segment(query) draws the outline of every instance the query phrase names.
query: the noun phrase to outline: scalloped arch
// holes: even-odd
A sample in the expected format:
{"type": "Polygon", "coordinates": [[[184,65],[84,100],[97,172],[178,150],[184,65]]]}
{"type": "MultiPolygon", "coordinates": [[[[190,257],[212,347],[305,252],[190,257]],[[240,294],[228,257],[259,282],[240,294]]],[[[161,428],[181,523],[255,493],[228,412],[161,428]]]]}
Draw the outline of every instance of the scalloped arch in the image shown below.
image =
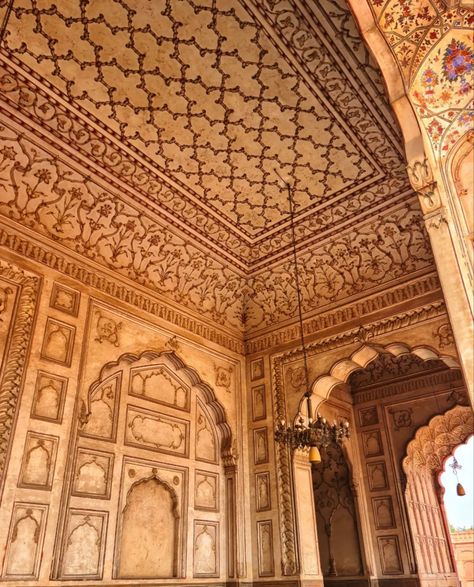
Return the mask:
{"type": "Polygon", "coordinates": [[[427,425],[419,428],[414,437],[409,443],[407,449],[407,455],[403,461],[403,466],[405,473],[422,468],[433,472],[441,471],[444,461],[458,445],[465,443],[474,432],[474,413],[471,407],[457,406],[441,415],[434,416],[427,425]]]}
{"type": "Polygon", "coordinates": [[[211,386],[202,380],[197,370],[189,366],[173,351],[157,351],[147,350],[139,354],[127,353],[120,356],[117,360],[107,363],[101,368],[99,376],[90,386],[88,392],[88,403],[96,388],[119,367],[129,367],[133,364],[143,359],[154,361],[159,360],[161,364],[166,366],[181,380],[192,389],[198,390],[205,401],[206,408],[211,412],[220,435],[222,454],[224,458],[231,457],[232,439],[232,432],[227,420],[225,410],[218,400],[211,386]]]}
{"type": "Polygon", "coordinates": [[[347,382],[350,375],[357,370],[365,368],[373,361],[383,353],[387,353],[397,357],[407,354],[413,354],[424,361],[433,360],[441,360],[450,368],[460,368],[459,362],[451,356],[441,354],[435,349],[426,345],[419,345],[412,348],[404,343],[395,342],[387,345],[371,344],[364,344],[349,357],[338,360],[332,367],[328,373],[320,376],[315,380],[312,386],[312,392],[319,402],[320,405],[327,400],[331,392],[338,386],[347,382]]]}

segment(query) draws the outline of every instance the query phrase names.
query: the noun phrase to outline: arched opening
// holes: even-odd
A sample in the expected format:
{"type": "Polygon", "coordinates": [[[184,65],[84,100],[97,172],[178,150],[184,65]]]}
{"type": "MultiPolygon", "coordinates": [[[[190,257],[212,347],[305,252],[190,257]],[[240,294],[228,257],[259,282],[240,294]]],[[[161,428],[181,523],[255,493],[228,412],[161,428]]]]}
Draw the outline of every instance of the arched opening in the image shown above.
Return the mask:
{"type": "Polygon", "coordinates": [[[444,513],[443,498],[443,490],[438,481],[446,460],[460,444],[464,444],[474,432],[474,417],[471,407],[457,406],[442,415],[438,415],[431,419],[428,425],[420,427],[407,448],[407,455],[402,464],[406,475],[406,484],[405,495],[411,532],[413,539],[418,571],[422,584],[427,584],[436,580],[438,585],[451,585],[450,581],[457,579],[456,567],[447,520],[444,513]]]}
{"type": "Polygon", "coordinates": [[[450,456],[445,460],[443,470],[438,477],[444,513],[446,518],[457,573],[462,587],[474,587],[474,502],[473,498],[474,492],[474,436],[470,436],[467,442],[456,447],[450,456]]]}
{"type": "MultiPolygon", "coordinates": [[[[454,406],[466,410],[469,401],[457,360],[426,345],[411,347],[404,343],[391,343],[387,345],[364,343],[348,357],[337,360],[329,371],[316,379],[312,387],[314,412],[319,412],[330,421],[349,418],[353,435],[339,455],[330,450],[323,457],[319,470],[312,471],[320,566],[325,586],[368,585],[377,579],[388,585],[418,584],[423,575],[417,561],[405,498],[405,475],[401,467],[407,445],[417,428],[424,425],[437,414],[454,406]],[[345,507],[340,505],[336,489],[348,497],[345,507]],[[341,539],[334,541],[334,527],[339,536],[345,531],[345,544],[341,548],[341,539]],[[360,567],[356,569],[358,551],[360,551],[360,567]],[[350,554],[343,554],[351,543],[350,554]],[[344,521],[338,512],[344,512],[344,521]]],[[[455,576],[441,550],[437,555],[437,569],[442,569],[448,579],[442,584],[447,587],[455,576]]],[[[432,529],[430,540],[442,541],[444,529],[439,525],[432,529]]],[[[295,418],[306,417],[305,403],[301,401],[295,418]]],[[[436,506],[427,492],[425,508],[436,506]]]]}
{"type": "Polygon", "coordinates": [[[236,502],[234,478],[236,471],[231,432],[224,409],[210,386],[173,351],[146,351],[140,354],[127,353],[103,366],[97,379],[89,388],[80,409],[74,449],[75,457],[65,512],[63,547],[57,562],[58,578],[79,579],[99,576],[104,554],[99,547],[107,524],[114,524],[113,565],[112,579],[134,581],[180,579],[192,573],[193,578],[217,578],[223,574],[226,564],[234,564],[221,545],[235,533],[233,508],[236,502]],[[86,510],[92,498],[101,499],[102,511],[86,510]],[[81,562],[84,558],[81,553],[87,553],[87,565],[81,562]]]}

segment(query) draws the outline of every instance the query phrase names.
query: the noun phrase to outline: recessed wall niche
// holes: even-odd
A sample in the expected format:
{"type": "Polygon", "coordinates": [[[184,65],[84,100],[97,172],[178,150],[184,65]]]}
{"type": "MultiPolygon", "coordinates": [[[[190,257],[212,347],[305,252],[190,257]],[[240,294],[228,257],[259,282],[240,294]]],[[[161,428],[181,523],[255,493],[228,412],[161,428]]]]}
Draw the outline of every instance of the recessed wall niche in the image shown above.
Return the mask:
{"type": "Polygon", "coordinates": [[[48,318],[46,323],[41,354],[41,358],[53,362],[70,367],[72,357],[75,333],[75,327],[51,318],[48,318]]]}
{"type": "Polygon", "coordinates": [[[44,371],[38,371],[35,387],[34,396],[31,411],[31,417],[52,422],[61,423],[63,414],[64,403],[66,395],[68,380],[67,378],[58,376],[44,371]]]}
{"type": "Polygon", "coordinates": [[[28,432],[26,438],[23,457],[18,486],[23,487],[38,489],[50,490],[52,486],[57,449],[59,439],[54,436],[45,435],[33,432],[28,432]]]}

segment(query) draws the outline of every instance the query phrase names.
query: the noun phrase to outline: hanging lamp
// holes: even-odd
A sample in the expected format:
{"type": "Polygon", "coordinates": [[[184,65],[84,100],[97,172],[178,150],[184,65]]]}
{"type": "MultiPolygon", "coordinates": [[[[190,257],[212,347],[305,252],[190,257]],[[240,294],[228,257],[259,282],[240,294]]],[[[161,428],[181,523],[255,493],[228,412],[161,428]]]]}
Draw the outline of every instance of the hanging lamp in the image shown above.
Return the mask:
{"type": "Polygon", "coordinates": [[[321,456],[320,449],[325,447],[334,442],[340,443],[349,436],[349,422],[345,421],[339,424],[335,422],[331,425],[319,413],[314,420],[311,398],[312,394],[309,382],[309,376],[306,345],[305,344],[303,325],[302,300],[299,277],[294,218],[294,204],[292,190],[290,184],[281,178],[277,171],[277,174],[283,182],[287,190],[290,219],[294,273],[297,301],[297,306],[301,345],[303,357],[303,363],[305,390],[304,396],[307,410],[307,422],[301,415],[294,425],[288,425],[283,419],[278,423],[275,433],[276,442],[285,444],[291,449],[309,449],[309,461],[313,464],[321,463],[321,456]]]}

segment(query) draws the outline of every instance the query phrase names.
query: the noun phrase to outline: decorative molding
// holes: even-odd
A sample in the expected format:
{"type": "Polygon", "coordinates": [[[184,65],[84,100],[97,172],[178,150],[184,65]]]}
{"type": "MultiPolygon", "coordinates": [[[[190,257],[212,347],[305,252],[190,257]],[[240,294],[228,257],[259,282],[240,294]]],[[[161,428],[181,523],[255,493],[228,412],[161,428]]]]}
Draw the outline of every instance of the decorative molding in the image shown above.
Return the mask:
{"type": "Polygon", "coordinates": [[[0,481],[2,482],[10,446],[12,431],[16,414],[18,401],[20,396],[24,370],[26,366],[27,352],[32,331],[35,309],[40,286],[40,279],[19,269],[8,263],[0,261],[0,273],[1,277],[19,286],[17,308],[14,318],[14,325],[10,342],[4,361],[3,375],[0,381],[0,481]]]}
{"type": "MultiPolygon", "coordinates": [[[[421,306],[372,323],[370,325],[372,336],[378,336],[406,326],[410,326],[446,313],[445,304],[442,297],[439,281],[436,274],[429,274],[409,283],[397,286],[390,290],[382,292],[370,297],[321,314],[311,318],[307,318],[304,323],[304,332],[306,337],[320,333],[325,330],[332,329],[344,324],[362,320],[366,317],[392,306],[415,299],[434,292],[439,292],[439,300],[421,306]]],[[[299,327],[295,324],[278,328],[274,332],[248,339],[245,344],[245,354],[252,354],[299,340],[299,327]]],[[[360,326],[343,335],[352,341],[360,332],[360,326]]]]}
{"type": "Polygon", "coordinates": [[[403,461],[403,469],[407,474],[414,470],[427,469],[433,472],[441,471],[446,457],[450,455],[458,445],[465,443],[474,432],[474,415],[471,406],[457,406],[443,414],[434,416],[427,425],[419,428],[414,437],[409,443],[407,449],[407,455],[403,461]]]}
{"type": "Polygon", "coordinates": [[[155,297],[136,290],[133,286],[112,278],[96,268],[90,268],[85,264],[76,262],[58,252],[53,252],[41,244],[20,236],[13,231],[11,233],[6,227],[0,226],[0,245],[14,252],[64,274],[80,282],[87,287],[92,287],[116,299],[136,307],[153,315],[232,351],[240,354],[244,354],[244,343],[240,338],[229,334],[174,308],[165,302],[159,300],[155,297]]]}
{"type": "Polygon", "coordinates": [[[375,401],[381,399],[423,389],[429,389],[435,386],[448,384],[463,383],[461,371],[454,369],[445,369],[447,370],[429,375],[424,374],[403,381],[392,383],[385,383],[382,388],[377,388],[365,391],[356,392],[354,395],[354,404],[359,404],[371,401],[375,401]]]}

